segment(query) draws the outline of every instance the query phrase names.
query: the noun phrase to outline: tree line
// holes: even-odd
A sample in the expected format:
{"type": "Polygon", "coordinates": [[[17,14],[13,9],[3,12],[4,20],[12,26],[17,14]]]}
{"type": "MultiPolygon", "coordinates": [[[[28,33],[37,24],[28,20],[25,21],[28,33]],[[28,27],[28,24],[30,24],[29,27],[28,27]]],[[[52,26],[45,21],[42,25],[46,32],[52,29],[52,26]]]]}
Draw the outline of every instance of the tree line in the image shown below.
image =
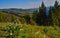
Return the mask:
{"type": "Polygon", "coordinates": [[[21,17],[16,16],[18,15],[9,14],[8,12],[0,12],[0,22],[13,22],[18,19],[18,21],[21,21],[23,23],[32,24],[33,22],[38,25],[49,26],[56,26],[54,25],[59,26],[60,26],[60,6],[58,1],[55,1],[55,2],[54,6],[50,6],[49,9],[48,13],[49,13],[47,17],[46,12],[46,6],[45,6],[43,1],[40,8],[39,6],[39,9],[33,12],[32,16],[31,16],[27,14],[21,16],[20,14],[21,17]]]}
{"type": "Polygon", "coordinates": [[[53,26],[57,25],[60,26],[60,6],[58,1],[56,0],[54,6],[50,6],[49,10],[48,14],[49,13],[48,17],[46,14],[46,6],[45,6],[43,1],[40,8],[39,6],[39,10],[34,11],[33,14],[32,19],[33,17],[33,19],[38,25],[42,25],[47,26],[45,25],[49,26],[52,25],[50,26],[54,25],[53,26]]]}

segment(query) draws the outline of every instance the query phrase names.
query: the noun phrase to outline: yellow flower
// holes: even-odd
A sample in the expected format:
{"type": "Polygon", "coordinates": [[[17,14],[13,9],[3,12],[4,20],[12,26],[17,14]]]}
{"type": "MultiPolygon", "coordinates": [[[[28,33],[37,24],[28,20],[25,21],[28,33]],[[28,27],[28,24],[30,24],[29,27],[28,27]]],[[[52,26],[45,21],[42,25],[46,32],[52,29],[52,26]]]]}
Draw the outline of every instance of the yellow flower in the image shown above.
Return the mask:
{"type": "Polygon", "coordinates": [[[21,23],[19,23],[18,26],[20,28],[22,28],[23,27],[21,23]]]}

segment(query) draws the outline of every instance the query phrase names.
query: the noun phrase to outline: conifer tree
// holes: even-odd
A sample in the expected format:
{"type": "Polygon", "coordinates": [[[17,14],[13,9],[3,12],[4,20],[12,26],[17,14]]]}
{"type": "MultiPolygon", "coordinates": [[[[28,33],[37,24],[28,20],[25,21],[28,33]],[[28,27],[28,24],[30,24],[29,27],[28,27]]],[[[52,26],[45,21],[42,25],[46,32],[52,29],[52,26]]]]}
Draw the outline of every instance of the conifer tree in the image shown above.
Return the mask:
{"type": "Polygon", "coordinates": [[[36,22],[40,25],[46,25],[46,8],[44,4],[44,3],[43,1],[40,8],[39,6],[39,12],[37,16],[37,21],[36,22]]]}
{"type": "Polygon", "coordinates": [[[59,21],[58,20],[59,17],[58,14],[59,16],[58,9],[59,4],[57,0],[56,0],[54,6],[54,11],[55,9],[54,14],[56,20],[54,21],[56,21],[55,24],[58,25],[59,25],[59,21]]]}
{"type": "Polygon", "coordinates": [[[54,5],[56,9],[58,6],[58,1],[56,0],[54,5]]]}
{"type": "Polygon", "coordinates": [[[60,4],[58,7],[58,17],[59,25],[60,27],[60,4]]]}
{"type": "Polygon", "coordinates": [[[49,18],[48,23],[49,21],[48,25],[53,25],[54,23],[54,14],[53,9],[54,11],[53,7],[50,6],[49,13],[49,14],[48,18],[49,16],[48,20],[49,18]]]}
{"type": "Polygon", "coordinates": [[[53,24],[55,26],[59,24],[58,19],[58,4],[57,0],[56,0],[54,6],[52,8],[51,6],[49,12],[50,24],[53,24]]]}

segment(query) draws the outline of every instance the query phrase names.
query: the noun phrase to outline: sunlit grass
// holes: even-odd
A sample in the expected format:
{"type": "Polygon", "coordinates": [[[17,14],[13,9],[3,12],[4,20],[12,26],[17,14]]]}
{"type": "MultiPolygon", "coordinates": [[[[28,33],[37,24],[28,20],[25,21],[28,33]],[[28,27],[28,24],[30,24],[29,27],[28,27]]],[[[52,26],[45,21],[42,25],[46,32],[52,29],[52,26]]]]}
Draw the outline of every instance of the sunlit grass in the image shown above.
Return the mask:
{"type": "MultiPolygon", "coordinates": [[[[19,35],[19,36],[16,37],[19,38],[23,38],[21,37],[30,38],[60,38],[60,28],[58,27],[46,26],[40,26],[34,25],[36,26],[32,25],[25,25],[25,26],[21,28],[19,35]],[[47,30],[45,33],[44,29],[47,30]]],[[[3,28],[10,24],[10,23],[0,23],[0,27],[4,27],[3,28]]],[[[6,35],[6,33],[5,32],[1,32],[0,30],[1,35],[6,35]]],[[[11,24],[12,24],[13,23],[11,23],[11,24]]]]}

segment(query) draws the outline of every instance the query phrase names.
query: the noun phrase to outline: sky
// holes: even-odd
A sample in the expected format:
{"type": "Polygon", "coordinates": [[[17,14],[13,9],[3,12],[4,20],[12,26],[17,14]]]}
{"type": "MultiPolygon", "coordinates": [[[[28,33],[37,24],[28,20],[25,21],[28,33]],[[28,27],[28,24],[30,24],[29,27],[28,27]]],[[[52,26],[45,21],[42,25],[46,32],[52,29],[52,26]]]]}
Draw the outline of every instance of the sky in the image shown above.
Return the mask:
{"type": "MultiPolygon", "coordinates": [[[[37,7],[41,6],[42,1],[44,2],[46,7],[51,6],[53,6],[55,1],[55,0],[0,0],[0,9],[9,8],[21,8],[25,9],[34,8],[39,8],[37,7]]],[[[57,0],[59,3],[60,5],[60,0],[57,0]]]]}

